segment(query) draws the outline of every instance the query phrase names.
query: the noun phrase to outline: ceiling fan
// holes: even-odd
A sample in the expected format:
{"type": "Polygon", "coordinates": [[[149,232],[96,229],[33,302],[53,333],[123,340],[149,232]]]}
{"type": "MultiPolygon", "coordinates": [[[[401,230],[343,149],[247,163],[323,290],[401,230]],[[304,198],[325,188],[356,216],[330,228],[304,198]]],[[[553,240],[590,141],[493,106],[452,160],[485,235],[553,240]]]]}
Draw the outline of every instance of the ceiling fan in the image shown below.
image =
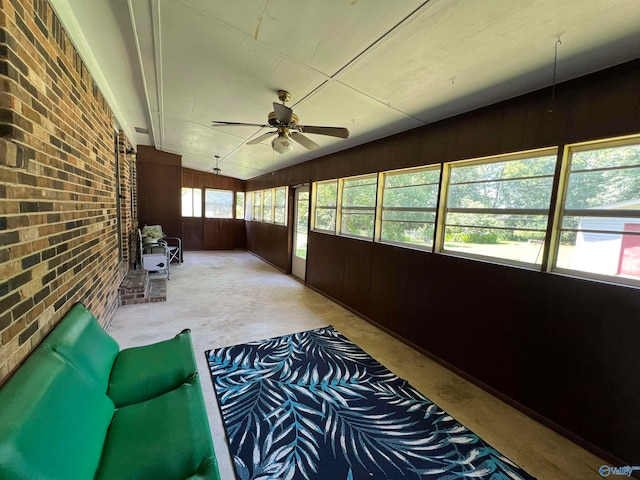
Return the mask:
{"type": "Polygon", "coordinates": [[[261,143],[266,139],[276,134],[271,143],[273,150],[281,154],[289,152],[293,150],[292,140],[309,150],[319,149],[319,145],[310,139],[303,135],[303,133],[316,134],[348,139],[349,133],[349,129],[342,127],[308,126],[298,124],[298,117],[293,113],[292,109],[284,105],[291,97],[289,92],[282,90],[278,90],[278,97],[282,102],[282,104],[274,102],[273,105],[274,110],[268,116],[268,124],[263,124],[217,121],[212,122],[214,126],[225,125],[234,125],[263,127],[271,127],[277,129],[276,130],[263,134],[254,139],[247,142],[247,146],[261,143]]]}

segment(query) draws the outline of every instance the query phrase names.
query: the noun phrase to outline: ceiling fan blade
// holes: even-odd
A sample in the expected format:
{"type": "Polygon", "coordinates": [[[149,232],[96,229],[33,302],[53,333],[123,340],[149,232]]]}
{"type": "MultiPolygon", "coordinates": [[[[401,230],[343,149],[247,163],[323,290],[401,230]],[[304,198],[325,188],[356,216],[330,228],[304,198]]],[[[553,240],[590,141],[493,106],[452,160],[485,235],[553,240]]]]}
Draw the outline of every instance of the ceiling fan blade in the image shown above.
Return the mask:
{"type": "Polygon", "coordinates": [[[262,142],[266,139],[274,135],[278,131],[273,131],[261,135],[250,141],[246,142],[247,145],[253,145],[258,144],[262,142]]]}
{"type": "Polygon", "coordinates": [[[235,126],[246,126],[265,127],[271,127],[271,125],[265,124],[246,123],[238,122],[215,121],[211,122],[215,125],[212,126],[222,126],[226,125],[235,126]]]}
{"type": "Polygon", "coordinates": [[[306,126],[298,125],[299,132],[306,133],[317,134],[330,136],[342,138],[348,138],[349,134],[349,129],[342,127],[335,127],[313,126],[306,126]]]}
{"type": "Polygon", "coordinates": [[[288,126],[291,122],[293,113],[291,109],[285,105],[274,102],[273,104],[275,116],[277,120],[281,123],[288,126]]]}
{"type": "Polygon", "coordinates": [[[306,137],[300,133],[296,132],[291,132],[291,138],[298,143],[304,147],[309,150],[314,150],[320,147],[317,143],[306,137]]]}

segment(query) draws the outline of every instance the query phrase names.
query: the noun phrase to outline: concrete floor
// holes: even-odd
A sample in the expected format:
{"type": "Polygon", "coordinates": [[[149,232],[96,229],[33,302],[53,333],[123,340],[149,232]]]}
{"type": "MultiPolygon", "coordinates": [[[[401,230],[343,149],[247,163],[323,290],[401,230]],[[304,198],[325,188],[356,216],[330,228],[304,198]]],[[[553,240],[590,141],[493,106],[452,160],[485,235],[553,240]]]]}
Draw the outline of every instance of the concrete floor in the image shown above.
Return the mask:
{"type": "Polygon", "coordinates": [[[578,480],[601,479],[597,469],[606,462],[574,444],[375,327],[305,286],[294,278],[283,274],[249,253],[241,251],[219,252],[185,252],[185,263],[173,267],[165,302],[119,307],[109,331],[123,348],[151,343],[169,338],[185,328],[192,329],[193,341],[222,479],[230,480],[235,478],[216,400],[204,355],[205,350],[312,329],[331,324],[397,375],[406,379],[418,390],[517,464],[540,480],[578,480]]]}

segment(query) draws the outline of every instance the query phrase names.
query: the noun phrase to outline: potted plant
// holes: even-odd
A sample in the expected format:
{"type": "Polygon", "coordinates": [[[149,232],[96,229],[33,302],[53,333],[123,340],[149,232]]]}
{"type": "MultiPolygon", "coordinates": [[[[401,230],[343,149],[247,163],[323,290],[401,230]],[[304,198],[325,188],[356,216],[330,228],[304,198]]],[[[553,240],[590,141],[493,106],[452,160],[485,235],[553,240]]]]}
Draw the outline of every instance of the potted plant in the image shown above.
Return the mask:
{"type": "Polygon", "coordinates": [[[144,243],[156,243],[163,238],[163,234],[159,226],[151,226],[145,225],[142,229],[141,233],[144,243]]]}

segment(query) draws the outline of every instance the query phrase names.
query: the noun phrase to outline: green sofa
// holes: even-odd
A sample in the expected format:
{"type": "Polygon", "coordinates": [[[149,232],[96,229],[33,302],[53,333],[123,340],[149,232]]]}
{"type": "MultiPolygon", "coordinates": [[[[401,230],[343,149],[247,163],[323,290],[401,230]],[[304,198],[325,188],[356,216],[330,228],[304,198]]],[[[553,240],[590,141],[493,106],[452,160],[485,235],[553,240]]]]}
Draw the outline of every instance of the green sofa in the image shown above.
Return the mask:
{"type": "Polygon", "coordinates": [[[0,390],[0,479],[23,480],[52,479],[61,480],[151,480],[220,479],[191,341],[190,331],[186,330],[169,340],[146,346],[120,350],[117,342],[104,331],[94,317],[83,305],[77,303],[0,390]]]}

